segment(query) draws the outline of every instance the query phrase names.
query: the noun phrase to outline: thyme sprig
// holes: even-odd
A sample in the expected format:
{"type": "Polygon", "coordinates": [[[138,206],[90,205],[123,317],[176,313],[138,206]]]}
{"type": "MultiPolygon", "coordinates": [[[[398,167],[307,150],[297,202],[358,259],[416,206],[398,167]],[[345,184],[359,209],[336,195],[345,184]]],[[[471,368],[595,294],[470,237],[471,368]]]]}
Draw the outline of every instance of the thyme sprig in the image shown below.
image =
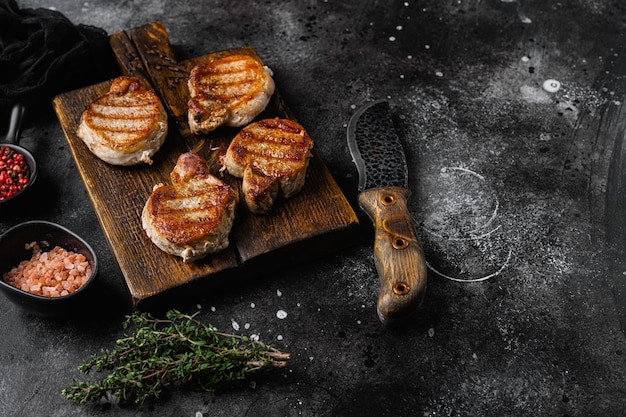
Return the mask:
{"type": "Polygon", "coordinates": [[[103,349],[100,355],[94,355],[85,363],[77,367],[80,372],[87,374],[91,371],[108,372],[101,380],[87,382],[74,380],[72,385],[62,390],[62,394],[71,400],[82,404],[112,397],[118,403],[133,400],[139,405],[149,398],[160,398],[166,389],[175,384],[185,384],[202,390],[213,391],[220,387],[243,379],[250,373],[268,368],[285,366],[289,355],[261,342],[242,336],[219,332],[213,325],[206,325],[195,319],[195,315],[188,315],[171,309],[166,315],[167,319],[157,319],[146,313],[136,312],[128,316],[123,324],[124,329],[135,326],[134,334],[118,339],[113,349],[103,349]]]}

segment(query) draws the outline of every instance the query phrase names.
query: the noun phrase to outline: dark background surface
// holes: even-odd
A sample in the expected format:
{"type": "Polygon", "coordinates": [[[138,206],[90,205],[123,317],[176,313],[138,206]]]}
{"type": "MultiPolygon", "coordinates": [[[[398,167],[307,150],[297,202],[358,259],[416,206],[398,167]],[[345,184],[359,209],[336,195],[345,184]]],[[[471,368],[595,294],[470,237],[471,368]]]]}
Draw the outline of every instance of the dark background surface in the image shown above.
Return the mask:
{"type": "MultiPolygon", "coordinates": [[[[132,310],[123,279],[106,242],[49,102],[27,113],[21,144],[31,150],[39,162],[39,180],[25,199],[0,214],[0,232],[25,220],[46,219],[62,224],[88,240],[100,257],[99,282],[89,308],[67,319],[39,319],[0,298],[0,416],[197,416],[373,416],[626,416],[626,362],[625,315],[626,263],[623,259],[626,169],[623,165],[625,110],[625,6],[613,1],[332,1],[233,2],[229,1],[170,2],[162,0],[89,2],[24,0],[21,7],[53,7],[74,22],[102,27],[109,34],[157,20],[163,21],[180,60],[247,44],[254,48],[273,71],[278,88],[295,115],[315,140],[317,150],[350,201],[355,204],[357,177],[345,140],[347,122],[358,105],[388,97],[410,166],[411,209],[430,264],[428,293],[418,315],[398,328],[383,327],[375,314],[378,283],[371,250],[371,230],[363,217],[362,240],[347,250],[215,293],[202,294],[178,307],[223,330],[255,336],[293,355],[287,370],[256,375],[235,390],[216,394],[176,390],[165,400],[140,406],[74,406],[59,392],[80,375],[75,367],[122,336],[122,317],[132,310]],[[561,87],[554,93],[543,88],[545,80],[557,80],[561,87]],[[283,320],[276,317],[278,309],[289,313],[283,320]]],[[[9,114],[1,115],[4,132],[9,114]]]]}

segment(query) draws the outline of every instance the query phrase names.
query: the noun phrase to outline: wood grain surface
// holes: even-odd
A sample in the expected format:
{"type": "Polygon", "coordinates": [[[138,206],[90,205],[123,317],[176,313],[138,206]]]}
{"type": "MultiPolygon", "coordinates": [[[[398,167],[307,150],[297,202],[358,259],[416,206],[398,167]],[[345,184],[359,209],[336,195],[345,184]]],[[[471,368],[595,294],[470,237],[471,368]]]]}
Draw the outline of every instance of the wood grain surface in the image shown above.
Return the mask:
{"type": "MultiPolygon", "coordinates": [[[[274,270],[277,265],[284,267],[344,248],[356,242],[359,223],[355,213],[317,153],[312,157],[303,191],[292,198],[278,201],[269,213],[260,216],[249,213],[244,204],[240,204],[230,238],[230,248],[199,261],[186,263],[180,258],[165,254],[151,242],[141,227],[140,214],[155,183],[170,183],[169,176],[179,155],[191,150],[207,159],[212,172],[239,189],[239,180],[219,172],[219,158],[239,129],[233,128],[220,128],[210,134],[197,136],[190,133],[186,113],[189,94],[186,83],[189,70],[199,63],[232,53],[247,53],[260,59],[252,48],[246,47],[213,53],[178,63],[174,58],[165,27],[157,22],[112,35],[110,39],[122,73],[143,78],[159,95],[170,115],[169,133],[164,145],[153,158],[153,164],[128,167],[112,166],[95,157],[75,134],[81,115],[90,102],[108,91],[110,81],[58,95],[52,102],[78,169],[106,238],[122,272],[135,308],[165,307],[181,295],[185,296],[197,287],[189,284],[210,284],[219,278],[240,274],[253,275],[274,270]]],[[[267,108],[257,119],[272,117],[293,118],[277,91],[267,108]]]]}

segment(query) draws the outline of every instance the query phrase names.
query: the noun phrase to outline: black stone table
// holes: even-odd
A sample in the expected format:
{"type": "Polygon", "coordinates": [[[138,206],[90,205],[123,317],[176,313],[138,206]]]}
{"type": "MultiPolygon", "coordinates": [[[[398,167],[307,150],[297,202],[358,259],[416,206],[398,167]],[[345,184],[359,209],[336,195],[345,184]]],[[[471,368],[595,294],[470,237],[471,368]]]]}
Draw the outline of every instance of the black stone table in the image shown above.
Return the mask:
{"type": "MultiPolygon", "coordinates": [[[[107,244],[52,108],[47,104],[27,114],[21,142],[40,162],[39,180],[27,199],[0,215],[0,232],[25,220],[44,219],[57,222],[82,235],[96,250],[100,258],[99,295],[88,313],[60,320],[34,317],[0,297],[0,416],[420,416],[618,416],[626,414],[626,264],[624,253],[626,167],[625,163],[626,9],[620,2],[599,0],[581,2],[527,1],[275,1],[253,2],[214,1],[172,2],[161,0],[88,2],[23,0],[21,7],[53,7],[74,22],[103,27],[109,34],[159,20],[165,24],[176,53],[182,59],[244,45],[254,47],[274,73],[276,83],[291,110],[315,140],[316,149],[355,208],[357,177],[345,140],[347,122],[357,106],[383,97],[391,101],[395,125],[406,149],[412,194],[410,206],[429,264],[429,287],[418,315],[398,327],[384,327],[374,312],[378,281],[373,261],[371,228],[363,215],[360,240],[352,247],[305,264],[286,269],[222,293],[205,293],[176,306],[223,330],[257,337],[293,355],[287,369],[256,375],[237,388],[219,394],[176,390],[163,400],[138,406],[107,404],[80,406],[67,401],[59,391],[80,376],[75,367],[122,336],[121,321],[132,310],[123,278],[107,244]]],[[[9,114],[2,114],[0,128],[6,129],[9,114]]]]}

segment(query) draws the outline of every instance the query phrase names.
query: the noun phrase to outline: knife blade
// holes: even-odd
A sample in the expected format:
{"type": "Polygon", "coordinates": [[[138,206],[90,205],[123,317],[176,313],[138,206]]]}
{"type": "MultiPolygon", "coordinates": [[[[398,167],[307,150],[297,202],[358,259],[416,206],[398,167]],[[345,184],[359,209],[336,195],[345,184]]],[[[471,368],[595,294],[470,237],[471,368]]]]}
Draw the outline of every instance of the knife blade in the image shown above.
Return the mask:
{"type": "Polygon", "coordinates": [[[408,168],[403,148],[393,124],[389,101],[379,100],[363,106],[356,111],[349,121],[347,132],[348,146],[359,175],[358,194],[359,207],[372,219],[374,227],[374,255],[376,267],[380,281],[380,287],[377,304],[377,313],[382,323],[393,323],[406,318],[414,313],[422,302],[425,294],[427,281],[427,269],[423,250],[417,238],[407,203],[410,193],[408,185],[408,168]]]}

